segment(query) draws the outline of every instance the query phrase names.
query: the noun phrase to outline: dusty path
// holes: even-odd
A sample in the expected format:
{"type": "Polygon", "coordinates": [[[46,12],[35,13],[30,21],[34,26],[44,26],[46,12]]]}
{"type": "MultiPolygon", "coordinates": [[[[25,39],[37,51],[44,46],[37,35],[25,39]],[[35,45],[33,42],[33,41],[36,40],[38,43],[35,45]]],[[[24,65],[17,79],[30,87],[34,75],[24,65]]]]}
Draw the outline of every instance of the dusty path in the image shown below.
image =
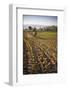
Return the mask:
{"type": "Polygon", "coordinates": [[[33,36],[31,34],[27,33],[27,38],[32,38],[33,36]]]}
{"type": "Polygon", "coordinates": [[[23,72],[28,72],[25,74],[30,74],[34,73],[32,74],[39,73],[43,73],[56,72],[57,71],[56,68],[56,64],[52,61],[55,61],[53,59],[55,58],[50,57],[49,53],[49,49],[46,50],[48,51],[46,51],[41,48],[42,46],[43,45],[39,43],[41,42],[30,34],[28,32],[27,35],[28,40],[25,40],[29,43],[26,43],[25,47],[26,46],[25,48],[27,48],[27,51],[25,50],[26,57],[25,57],[27,60],[27,62],[25,60],[24,64],[26,62],[26,64],[27,64],[25,69],[28,69],[23,72]]]}

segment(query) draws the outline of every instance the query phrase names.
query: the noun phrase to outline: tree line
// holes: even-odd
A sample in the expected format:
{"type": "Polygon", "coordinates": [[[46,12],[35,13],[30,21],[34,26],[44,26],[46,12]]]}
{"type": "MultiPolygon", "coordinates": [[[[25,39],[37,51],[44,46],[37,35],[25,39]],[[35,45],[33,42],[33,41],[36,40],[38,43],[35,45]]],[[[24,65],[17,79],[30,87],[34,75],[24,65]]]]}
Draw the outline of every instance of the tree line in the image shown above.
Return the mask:
{"type": "Polygon", "coordinates": [[[33,32],[40,31],[49,31],[56,32],[57,30],[57,26],[52,25],[54,26],[49,26],[40,28],[38,29],[35,27],[29,26],[28,29],[24,29],[24,31],[35,31],[33,32]]]}

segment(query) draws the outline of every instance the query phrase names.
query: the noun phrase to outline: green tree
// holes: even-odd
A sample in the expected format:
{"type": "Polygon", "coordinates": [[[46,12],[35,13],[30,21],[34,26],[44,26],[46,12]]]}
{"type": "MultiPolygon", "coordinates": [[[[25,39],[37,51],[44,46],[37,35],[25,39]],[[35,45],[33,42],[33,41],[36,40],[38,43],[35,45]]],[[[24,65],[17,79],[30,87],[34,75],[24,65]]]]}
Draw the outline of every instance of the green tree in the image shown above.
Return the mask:
{"type": "Polygon", "coordinates": [[[32,27],[31,26],[27,27],[30,29],[28,30],[32,30],[32,27]]]}
{"type": "Polygon", "coordinates": [[[33,33],[34,31],[34,36],[36,36],[37,35],[37,31],[35,27],[34,26],[33,33]]]}

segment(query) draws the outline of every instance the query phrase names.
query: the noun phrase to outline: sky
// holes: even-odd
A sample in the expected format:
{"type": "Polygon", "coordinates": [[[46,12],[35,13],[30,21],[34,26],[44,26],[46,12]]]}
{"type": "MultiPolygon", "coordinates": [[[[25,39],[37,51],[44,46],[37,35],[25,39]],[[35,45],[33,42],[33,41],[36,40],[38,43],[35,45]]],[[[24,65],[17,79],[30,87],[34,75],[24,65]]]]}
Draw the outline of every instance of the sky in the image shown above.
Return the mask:
{"type": "Polygon", "coordinates": [[[57,25],[57,16],[45,16],[33,15],[24,15],[23,18],[24,20],[23,21],[24,25],[45,25],[49,26],[53,25],[57,25]]]}

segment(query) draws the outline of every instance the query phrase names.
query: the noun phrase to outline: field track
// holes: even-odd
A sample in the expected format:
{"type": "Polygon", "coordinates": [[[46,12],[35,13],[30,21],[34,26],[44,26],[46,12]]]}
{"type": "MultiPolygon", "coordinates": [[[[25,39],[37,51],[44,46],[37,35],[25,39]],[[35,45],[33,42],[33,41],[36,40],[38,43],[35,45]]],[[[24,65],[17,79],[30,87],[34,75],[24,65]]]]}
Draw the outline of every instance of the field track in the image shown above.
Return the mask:
{"type": "Polygon", "coordinates": [[[52,73],[52,72],[56,73],[57,71],[57,60],[56,56],[57,58],[56,53],[57,53],[55,48],[53,47],[52,49],[49,44],[49,47],[45,42],[41,42],[44,41],[42,39],[38,39],[38,38],[32,36],[32,35],[28,33],[24,34],[26,35],[24,39],[23,45],[24,43],[24,49],[23,47],[24,50],[23,55],[24,53],[23,60],[24,60],[23,63],[23,69],[24,67],[23,72],[25,74],[30,74],[45,73],[52,73]]]}

